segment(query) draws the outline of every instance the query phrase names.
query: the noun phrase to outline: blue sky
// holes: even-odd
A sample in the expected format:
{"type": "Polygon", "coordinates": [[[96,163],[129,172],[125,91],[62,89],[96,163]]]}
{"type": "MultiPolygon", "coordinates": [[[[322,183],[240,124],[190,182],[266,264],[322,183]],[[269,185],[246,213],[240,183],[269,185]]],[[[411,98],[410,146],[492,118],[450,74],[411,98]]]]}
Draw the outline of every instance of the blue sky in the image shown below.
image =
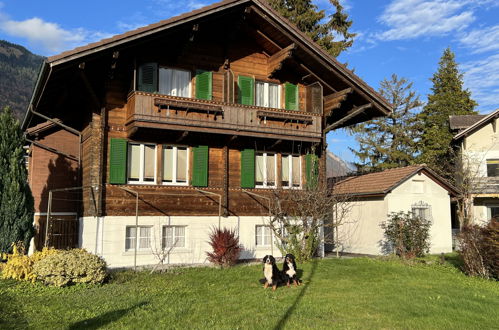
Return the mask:
{"type": "MultiPolygon", "coordinates": [[[[348,62],[349,68],[377,90],[380,81],[394,73],[413,82],[414,88],[425,102],[431,85],[429,79],[436,70],[440,56],[446,47],[450,47],[456,54],[456,59],[465,78],[465,86],[471,90],[473,98],[479,103],[478,110],[483,114],[499,108],[499,0],[343,0],[342,2],[353,21],[352,31],[358,33],[352,48],[339,57],[340,62],[348,62]]],[[[47,56],[185,12],[216,2],[212,0],[200,0],[174,1],[166,0],[118,1],[88,0],[84,2],[63,0],[0,0],[0,39],[23,45],[35,53],[47,56]]],[[[354,137],[340,131],[328,134],[329,149],[348,161],[354,161],[348,147],[357,148],[354,137]]],[[[314,0],[319,7],[330,11],[329,0],[314,0]]]]}

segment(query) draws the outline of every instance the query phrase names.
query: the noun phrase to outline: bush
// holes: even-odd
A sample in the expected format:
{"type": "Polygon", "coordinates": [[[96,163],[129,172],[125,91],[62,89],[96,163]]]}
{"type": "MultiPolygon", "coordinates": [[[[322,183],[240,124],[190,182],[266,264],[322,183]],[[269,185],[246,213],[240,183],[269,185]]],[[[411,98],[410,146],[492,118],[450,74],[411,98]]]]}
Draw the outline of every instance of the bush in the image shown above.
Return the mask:
{"type": "Polygon", "coordinates": [[[96,255],[90,253],[83,249],[74,249],[61,251],[55,255],[51,255],[35,263],[33,267],[33,271],[37,278],[46,284],[59,287],[79,283],[84,283],[99,284],[103,282],[107,276],[106,271],[106,265],[103,259],[96,255]]]}
{"type": "Polygon", "coordinates": [[[421,217],[414,216],[411,212],[391,212],[387,221],[381,224],[381,226],[384,230],[384,234],[387,245],[394,249],[396,254],[401,257],[405,258],[422,257],[429,251],[430,242],[429,241],[429,230],[431,226],[431,222],[421,217]]]}
{"type": "Polygon", "coordinates": [[[236,234],[235,230],[231,230],[226,228],[222,229],[218,228],[213,228],[210,234],[209,239],[210,239],[209,243],[214,251],[212,252],[207,252],[208,258],[209,261],[218,265],[222,267],[226,267],[234,265],[237,261],[240,255],[239,238],[236,234]]]}
{"type": "Polygon", "coordinates": [[[33,267],[34,263],[45,258],[46,257],[58,253],[58,250],[43,248],[43,250],[35,252],[32,256],[28,256],[25,254],[25,250],[23,242],[12,244],[12,254],[6,254],[6,258],[7,262],[2,266],[2,278],[9,279],[13,279],[21,281],[29,281],[33,282],[36,280],[36,276],[33,272],[33,267]]]}
{"type": "Polygon", "coordinates": [[[477,276],[487,278],[492,278],[499,279],[499,220],[493,218],[484,228],[477,225],[470,225],[464,228],[458,236],[459,244],[460,248],[459,253],[463,261],[463,271],[470,276],[477,276]]]}

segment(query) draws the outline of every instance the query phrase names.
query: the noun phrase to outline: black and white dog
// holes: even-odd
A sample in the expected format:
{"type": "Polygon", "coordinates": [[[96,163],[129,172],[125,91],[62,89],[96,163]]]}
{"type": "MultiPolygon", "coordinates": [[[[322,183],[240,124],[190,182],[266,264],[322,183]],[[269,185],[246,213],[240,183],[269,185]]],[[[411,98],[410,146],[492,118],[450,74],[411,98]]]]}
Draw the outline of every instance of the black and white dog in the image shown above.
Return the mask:
{"type": "Polygon", "coordinates": [[[265,279],[264,280],[264,288],[268,288],[270,284],[271,287],[272,285],[272,290],[275,291],[278,285],[281,280],[281,273],[278,268],[276,264],[275,258],[271,255],[266,255],[263,259],[264,266],[263,269],[265,279]]]}
{"type": "Polygon", "coordinates": [[[293,282],[295,286],[300,285],[300,282],[297,276],[297,268],[294,255],[291,254],[287,254],[284,259],[284,261],[282,273],[282,277],[287,286],[289,287],[291,282],[293,282]]]}

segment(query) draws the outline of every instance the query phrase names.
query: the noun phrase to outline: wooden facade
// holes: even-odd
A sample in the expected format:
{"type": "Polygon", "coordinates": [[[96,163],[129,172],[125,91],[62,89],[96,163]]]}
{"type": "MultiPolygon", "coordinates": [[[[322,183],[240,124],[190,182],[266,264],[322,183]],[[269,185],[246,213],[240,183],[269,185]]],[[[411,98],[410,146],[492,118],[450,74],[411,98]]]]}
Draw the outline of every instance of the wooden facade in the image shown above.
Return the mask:
{"type": "MultiPolygon", "coordinates": [[[[79,164],[77,180],[66,180],[66,187],[90,187],[74,210],[80,216],[134,216],[136,211],[136,193],[140,215],[199,216],[221,214],[227,216],[268,215],[269,209],[265,196],[283,185],[282,157],[297,156],[294,168],[298,167],[299,189],[306,188],[309,168],[306,157],[313,154],[318,158],[319,180],[325,180],[325,136],[328,130],[346,126],[388,113],[390,105],[350,71],[330,57],[262,2],[254,0],[226,0],[208,7],[49,58],[42,71],[30,107],[23,124],[27,130],[47,120],[38,113],[50,118],[58,118],[66,125],[80,132],[80,139],[59,137],[80,157],[69,168],[79,164]],[[267,153],[275,163],[272,187],[243,187],[242,150],[267,153]],[[175,185],[165,179],[165,156],[172,146],[188,149],[187,182],[175,185]],[[154,164],[140,166],[154,166],[154,173],[148,181],[139,183],[130,181],[131,168],[130,145],[136,145],[153,153],[154,164]],[[118,184],[112,181],[113,154],[112,141],[124,141],[128,144],[125,168],[125,180],[118,184]],[[161,91],[160,74],[176,74],[174,69],[189,77],[187,94],[179,96],[171,88],[165,93],[161,91]],[[196,157],[195,152],[200,146],[207,147],[207,183],[193,185],[196,157]],[[199,75],[206,72],[209,77],[209,93],[200,94],[202,80],[199,75]],[[145,64],[154,70],[149,87],[145,88],[145,64]],[[272,106],[256,105],[257,91],[272,106]],[[242,87],[243,81],[249,82],[249,90],[242,87]]],[[[47,180],[46,172],[32,169],[30,176],[41,183],[47,180]]],[[[52,134],[70,134],[56,124],[52,134]]],[[[60,147],[58,143],[48,143],[54,150],[60,147]]],[[[31,154],[36,164],[36,154],[31,154]]]]}

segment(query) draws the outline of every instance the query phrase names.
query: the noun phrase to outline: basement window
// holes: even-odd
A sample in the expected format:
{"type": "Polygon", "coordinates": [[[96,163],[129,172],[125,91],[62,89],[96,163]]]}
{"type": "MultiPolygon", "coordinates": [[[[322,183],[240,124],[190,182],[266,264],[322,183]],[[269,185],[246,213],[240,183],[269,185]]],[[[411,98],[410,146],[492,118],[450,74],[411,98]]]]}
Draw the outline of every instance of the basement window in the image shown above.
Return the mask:
{"type": "Polygon", "coordinates": [[[255,239],[256,246],[270,246],[271,244],[271,231],[270,227],[262,225],[258,225],[257,224],[255,234],[256,232],[255,239]]]}
{"type": "Polygon", "coordinates": [[[148,250],[151,246],[151,227],[147,226],[138,226],[140,227],[132,226],[127,226],[126,228],[125,247],[125,251],[134,250],[136,245],[136,240],[137,228],[138,230],[138,235],[137,239],[138,245],[137,250],[148,250]]]}
{"type": "Polygon", "coordinates": [[[162,248],[181,247],[185,247],[185,232],[186,226],[163,226],[162,233],[162,248]]]}

